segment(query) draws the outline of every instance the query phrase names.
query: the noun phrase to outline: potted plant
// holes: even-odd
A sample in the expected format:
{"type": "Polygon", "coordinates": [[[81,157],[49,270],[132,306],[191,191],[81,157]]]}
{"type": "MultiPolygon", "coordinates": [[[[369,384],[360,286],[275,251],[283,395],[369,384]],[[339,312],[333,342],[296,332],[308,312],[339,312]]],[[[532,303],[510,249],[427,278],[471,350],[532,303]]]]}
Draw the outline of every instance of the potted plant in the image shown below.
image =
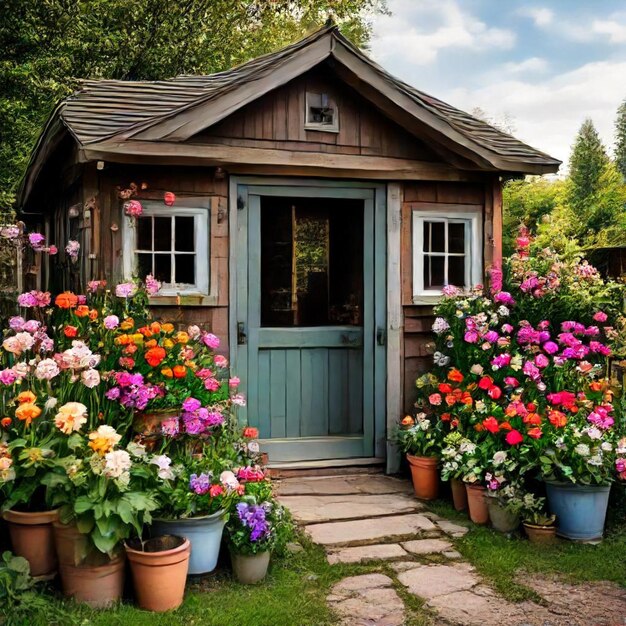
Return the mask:
{"type": "Polygon", "coordinates": [[[125,546],[126,555],[130,564],[137,601],[140,608],[151,611],[162,612],[178,608],[183,601],[190,554],[190,542],[188,538],[169,535],[164,535],[145,540],[137,538],[126,541],[125,546]]]}
{"type": "Polygon", "coordinates": [[[134,534],[141,536],[144,526],[151,522],[151,512],[157,508],[157,499],[149,487],[149,460],[144,446],[131,442],[124,448],[119,447],[122,437],[112,426],[102,425],[85,436],[80,433],[80,424],[67,414],[56,424],[64,432],[71,432],[67,444],[72,453],[57,460],[57,466],[44,480],[53,493],[53,501],[59,508],[59,520],[54,523],[54,534],[63,592],[67,596],[96,608],[108,607],[120,599],[123,587],[125,564],[123,542],[134,534]],[[75,433],[67,424],[79,425],[75,433]]]}
{"type": "Polygon", "coordinates": [[[545,510],[545,505],[546,499],[542,497],[538,497],[531,493],[526,493],[523,498],[523,502],[521,514],[523,522],[524,529],[528,538],[531,543],[544,544],[549,544],[554,542],[556,535],[556,525],[555,527],[556,516],[547,514],[545,510]]]}
{"type": "Polygon", "coordinates": [[[439,433],[425,412],[419,412],[416,417],[406,416],[402,421],[396,437],[397,442],[400,448],[405,454],[410,466],[415,496],[425,500],[437,499],[439,478],[438,468],[439,458],[439,433]]]}
{"type": "Polygon", "coordinates": [[[464,455],[468,445],[472,445],[470,440],[465,437],[458,431],[453,431],[444,437],[444,446],[441,453],[442,461],[442,467],[441,474],[442,480],[450,482],[454,508],[458,511],[462,511],[467,510],[468,505],[467,496],[467,491],[462,479],[464,471],[463,462],[464,455]]]}
{"type": "Polygon", "coordinates": [[[494,529],[503,533],[511,533],[518,529],[520,522],[520,514],[523,504],[523,495],[518,485],[514,483],[503,483],[494,475],[487,473],[485,477],[487,484],[486,500],[489,511],[489,518],[494,529]]]}

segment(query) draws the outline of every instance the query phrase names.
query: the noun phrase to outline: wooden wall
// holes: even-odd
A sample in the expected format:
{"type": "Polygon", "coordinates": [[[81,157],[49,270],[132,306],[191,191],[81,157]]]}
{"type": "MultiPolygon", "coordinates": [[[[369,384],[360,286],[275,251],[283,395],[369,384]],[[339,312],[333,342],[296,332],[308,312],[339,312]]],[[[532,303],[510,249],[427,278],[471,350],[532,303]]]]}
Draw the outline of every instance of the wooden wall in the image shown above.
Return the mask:
{"type": "Polygon", "coordinates": [[[501,219],[501,205],[500,184],[497,179],[490,178],[484,183],[416,182],[403,184],[401,244],[401,268],[403,323],[403,386],[404,390],[403,405],[405,410],[410,411],[416,398],[415,380],[432,367],[433,339],[431,328],[434,319],[432,306],[421,306],[413,303],[412,269],[412,210],[423,208],[433,209],[433,205],[439,205],[441,214],[446,215],[446,208],[452,205],[480,206],[483,210],[483,268],[488,269],[499,257],[500,234],[496,230],[501,219]]]}
{"type": "Polygon", "coordinates": [[[331,73],[315,69],[258,99],[209,129],[192,138],[190,143],[204,143],[298,151],[405,158],[423,161],[436,161],[440,160],[426,144],[413,137],[398,125],[376,110],[373,105],[349,87],[335,79],[331,73]],[[328,93],[336,102],[339,113],[339,132],[323,132],[305,129],[305,95],[307,91],[328,93]]]}

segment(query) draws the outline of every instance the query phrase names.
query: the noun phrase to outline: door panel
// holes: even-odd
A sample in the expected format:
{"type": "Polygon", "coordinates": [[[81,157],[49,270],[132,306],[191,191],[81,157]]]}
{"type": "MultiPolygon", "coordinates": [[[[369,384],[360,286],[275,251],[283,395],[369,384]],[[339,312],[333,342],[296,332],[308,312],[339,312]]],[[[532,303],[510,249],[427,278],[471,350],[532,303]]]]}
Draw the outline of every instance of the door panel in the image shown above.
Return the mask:
{"type": "MultiPolygon", "coordinates": [[[[237,308],[240,325],[245,331],[247,343],[237,346],[237,365],[245,364],[246,371],[241,383],[248,397],[247,422],[259,428],[262,448],[269,453],[271,462],[375,456],[376,391],[384,397],[384,376],[382,389],[375,390],[376,363],[384,362],[384,348],[376,343],[376,324],[384,324],[385,283],[375,285],[375,263],[380,247],[376,245],[374,189],[325,189],[319,194],[321,188],[240,186],[237,193],[245,207],[238,212],[238,243],[246,247],[245,255],[237,251],[237,308]]],[[[377,235],[384,240],[383,230],[377,235]]]]}

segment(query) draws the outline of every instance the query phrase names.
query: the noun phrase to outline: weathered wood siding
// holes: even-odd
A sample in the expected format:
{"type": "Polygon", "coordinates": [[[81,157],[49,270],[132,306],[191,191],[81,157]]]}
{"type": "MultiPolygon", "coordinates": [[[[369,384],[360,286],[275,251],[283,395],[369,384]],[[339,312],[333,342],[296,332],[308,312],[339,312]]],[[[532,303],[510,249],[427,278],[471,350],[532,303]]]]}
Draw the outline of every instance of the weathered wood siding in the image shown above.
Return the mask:
{"type": "Polygon", "coordinates": [[[440,160],[426,144],[413,137],[398,125],[390,120],[349,87],[335,79],[330,72],[321,72],[318,68],[269,93],[191,139],[191,143],[204,143],[298,151],[370,156],[383,156],[434,162],[440,160]],[[339,113],[339,132],[323,132],[305,129],[305,97],[307,91],[327,93],[336,102],[339,113]]]}

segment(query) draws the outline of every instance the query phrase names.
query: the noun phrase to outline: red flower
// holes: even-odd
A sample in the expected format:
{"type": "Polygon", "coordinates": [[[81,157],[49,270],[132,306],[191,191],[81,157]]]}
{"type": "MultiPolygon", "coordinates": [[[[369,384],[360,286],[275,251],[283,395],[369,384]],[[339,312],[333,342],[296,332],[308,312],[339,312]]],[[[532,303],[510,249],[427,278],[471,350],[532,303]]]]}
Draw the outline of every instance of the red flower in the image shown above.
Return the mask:
{"type": "Polygon", "coordinates": [[[483,390],[487,390],[493,386],[493,380],[492,378],[488,376],[483,376],[478,383],[478,387],[483,390]]]}
{"type": "Polygon", "coordinates": [[[538,427],[530,428],[527,432],[528,436],[532,438],[537,439],[541,438],[542,434],[542,430],[538,427]]]}
{"type": "Polygon", "coordinates": [[[224,490],[222,486],[218,484],[215,484],[210,487],[209,492],[210,497],[213,498],[218,496],[224,493],[224,490]]]}
{"type": "Polygon", "coordinates": [[[145,353],[145,358],[149,365],[155,367],[159,365],[165,359],[166,355],[165,349],[159,346],[151,348],[145,353]]]}
{"type": "Polygon", "coordinates": [[[438,387],[439,391],[444,394],[447,394],[452,393],[453,389],[451,385],[447,383],[440,383],[438,387]]]}
{"type": "Polygon", "coordinates": [[[451,420],[451,416],[450,413],[443,413],[440,417],[441,421],[448,422],[451,420]]]}
{"type": "Polygon", "coordinates": [[[499,399],[502,395],[502,391],[499,387],[494,385],[487,390],[487,395],[488,393],[489,397],[495,400],[499,399]]]}
{"type": "Polygon", "coordinates": [[[259,434],[259,432],[257,428],[248,426],[244,428],[243,432],[243,436],[246,438],[254,439],[258,438],[259,434]]]}
{"type": "Polygon", "coordinates": [[[528,413],[525,417],[524,415],[523,422],[526,424],[530,424],[536,426],[540,424],[542,420],[540,415],[536,413],[528,413]]]}
{"type": "Polygon", "coordinates": [[[500,430],[506,430],[511,431],[512,429],[512,428],[511,424],[507,421],[500,423],[500,430]]]}
{"type": "Polygon", "coordinates": [[[64,328],[64,335],[69,338],[71,338],[76,337],[78,333],[78,329],[74,326],[69,325],[64,328]]]}
{"type": "Polygon", "coordinates": [[[513,446],[518,445],[523,442],[523,437],[521,433],[514,429],[508,433],[506,437],[506,441],[509,445],[513,446]]]}
{"type": "Polygon", "coordinates": [[[561,428],[565,426],[567,422],[567,418],[566,418],[565,414],[560,411],[554,410],[548,410],[548,418],[551,424],[557,428],[561,428]]]}
{"type": "Polygon", "coordinates": [[[169,191],[168,191],[164,193],[164,204],[167,206],[171,206],[175,203],[176,197],[174,193],[169,191]]]}
{"type": "Polygon", "coordinates": [[[536,411],[536,404],[532,402],[529,402],[526,407],[528,411],[532,412],[536,411]]]}
{"type": "Polygon", "coordinates": [[[499,424],[496,418],[491,416],[483,420],[482,424],[485,429],[492,433],[497,433],[500,428],[499,424]]]}

